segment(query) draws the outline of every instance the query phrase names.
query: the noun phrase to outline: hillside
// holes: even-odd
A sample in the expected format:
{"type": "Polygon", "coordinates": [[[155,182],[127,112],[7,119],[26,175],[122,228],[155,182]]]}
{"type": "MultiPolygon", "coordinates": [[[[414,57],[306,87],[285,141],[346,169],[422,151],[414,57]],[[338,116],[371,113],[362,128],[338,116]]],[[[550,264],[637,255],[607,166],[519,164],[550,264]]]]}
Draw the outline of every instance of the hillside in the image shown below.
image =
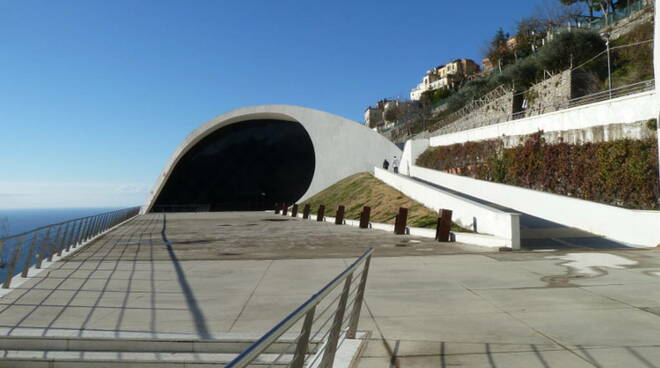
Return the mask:
{"type": "MultiPolygon", "coordinates": [[[[421,204],[407,197],[402,193],[390,187],[367,172],[353,175],[342,180],[300,204],[300,209],[306,204],[310,204],[313,214],[317,211],[320,204],[326,205],[326,216],[334,217],[338,205],[345,205],[347,219],[358,219],[363,206],[371,206],[371,222],[386,223],[393,224],[399,208],[404,207],[409,209],[408,226],[417,227],[435,228],[437,221],[437,213],[425,207],[421,204]]],[[[461,228],[454,224],[451,230],[466,232],[467,230],[461,228]]]]}

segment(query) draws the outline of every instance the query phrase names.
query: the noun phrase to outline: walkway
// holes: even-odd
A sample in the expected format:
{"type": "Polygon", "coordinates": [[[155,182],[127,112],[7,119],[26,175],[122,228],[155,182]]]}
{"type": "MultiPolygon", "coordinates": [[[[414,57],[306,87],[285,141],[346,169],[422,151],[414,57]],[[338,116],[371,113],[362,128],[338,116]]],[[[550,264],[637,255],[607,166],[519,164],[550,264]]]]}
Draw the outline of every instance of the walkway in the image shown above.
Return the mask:
{"type": "Polygon", "coordinates": [[[411,179],[453,194],[503,211],[520,213],[521,243],[522,248],[531,250],[536,249],[615,249],[630,248],[626,245],[592,233],[560,224],[507,207],[491,202],[415,177],[406,177],[411,179]]]}
{"type": "Polygon", "coordinates": [[[660,367],[660,269],[660,250],[612,250],[605,252],[472,252],[460,245],[442,245],[428,240],[284,217],[265,213],[211,213],[203,214],[169,214],[165,223],[162,214],[142,215],[38,275],[0,299],[0,334],[31,335],[194,337],[256,336],[266,331],[345,267],[348,261],[369,245],[377,248],[371,267],[360,329],[373,332],[358,367],[621,367],[660,367]]]}

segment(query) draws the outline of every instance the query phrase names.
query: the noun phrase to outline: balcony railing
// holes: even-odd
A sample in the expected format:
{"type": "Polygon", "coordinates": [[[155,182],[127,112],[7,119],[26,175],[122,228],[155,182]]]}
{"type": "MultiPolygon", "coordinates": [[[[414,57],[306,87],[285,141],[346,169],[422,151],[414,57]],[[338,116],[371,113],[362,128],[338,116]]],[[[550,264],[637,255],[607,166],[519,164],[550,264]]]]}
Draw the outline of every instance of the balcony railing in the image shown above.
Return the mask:
{"type": "Polygon", "coordinates": [[[44,260],[52,261],[54,255],[61,256],[63,252],[67,252],[74,248],[99,235],[116,225],[133,217],[139,213],[139,207],[134,207],[66,221],[41,227],[22,233],[0,238],[0,279],[3,283],[2,288],[9,288],[13,277],[20,273],[23,278],[28,277],[28,270],[33,266],[40,269],[44,260]]]}
{"type": "Polygon", "coordinates": [[[371,257],[374,250],[371,248],[331,281],[285,318],[225,367],[230,368],[242,368],[255,364],[271,366],[284,366],[296,368],[311,367],[328,368],[332,367],[337,349],[346,338],[355,338],[363,300],[371,257]],[[270,346],[277,342],[279,338],[293,329],[304,317],[302,326],[296,338],[274,358],[265,354],[270,346]],[[310,353],[310,346],[314,347],[315,353],[310,353]]]}

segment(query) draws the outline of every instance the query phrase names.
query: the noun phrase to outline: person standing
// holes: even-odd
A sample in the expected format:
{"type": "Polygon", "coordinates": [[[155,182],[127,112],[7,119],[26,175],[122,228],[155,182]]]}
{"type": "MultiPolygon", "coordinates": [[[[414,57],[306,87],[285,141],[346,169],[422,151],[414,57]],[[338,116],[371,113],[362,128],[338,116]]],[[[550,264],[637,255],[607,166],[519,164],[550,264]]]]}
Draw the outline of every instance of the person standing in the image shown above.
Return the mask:
{"type": "Polygon", "coordinates": [[[399,162],[399,161],[397,157],[398,156],[394,156],[392,164],[393,170],[394,173],[398,174],[399,162]]]}

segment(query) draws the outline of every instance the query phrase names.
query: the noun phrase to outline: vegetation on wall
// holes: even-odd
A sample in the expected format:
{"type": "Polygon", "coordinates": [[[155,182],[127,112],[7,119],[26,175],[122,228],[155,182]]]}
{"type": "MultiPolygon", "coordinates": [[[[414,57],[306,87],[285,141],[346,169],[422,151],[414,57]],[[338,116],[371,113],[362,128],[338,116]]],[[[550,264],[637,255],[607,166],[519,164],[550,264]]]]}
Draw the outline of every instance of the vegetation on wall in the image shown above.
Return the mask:
{"type": "Polygon", "coordinates": [[[612,55],[613,72],[612,75],[612,83],[614,88],[652,79],[654,77],[653,56],[653,43],[644,42],[654,38],[654,23],[645,23],[637,26],[628,33],[611,42],[611,46],[614,48],[625,45],[638,44],[633,47],[626,47],[613,50],[612,55]]]}
{"type": "Polygon", "coordinates": [[[564,143],[548,144],[543,138],[542,131],[527,137],[524,144],[511,148],[504,148],[501,140],[491,140],[431,148],[422,154],[417,161],[417,165],[429,168],[472,177],[478,179],[519,186],[633,209],[660,209],[658,201],[659,188],[658,181],[658,143],[656,139],[638,140],[624,140],[576,145],[564,143]]]}

